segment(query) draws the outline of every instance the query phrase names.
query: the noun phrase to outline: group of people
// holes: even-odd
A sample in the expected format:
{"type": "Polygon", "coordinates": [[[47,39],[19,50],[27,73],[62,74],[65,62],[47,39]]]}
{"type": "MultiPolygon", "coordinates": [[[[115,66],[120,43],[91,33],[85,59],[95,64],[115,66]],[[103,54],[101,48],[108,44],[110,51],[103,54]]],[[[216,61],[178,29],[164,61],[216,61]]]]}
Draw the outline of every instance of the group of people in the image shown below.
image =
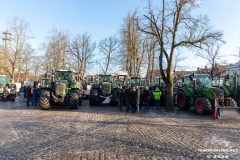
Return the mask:
{"type": "Polygon", "coordinates": [[[41,85],[39,84],[35,87],[31,86],[32,85],[27,86],[24,86],[24,93],[20,95],[20,100],[23,100],[23,97],[27,99],[27,106],[31,105],[29,104],[31,101],[32,105],[36,105],[34,106],[38,105],[40,95],[41,91],[41,85]]]}
{"type": "Polygon", "coordinates": [[[10,85],[9,84],[3,85],[1,83],[0,87],[3,88],[3,95],[2,100],[3,102],[7,102],[8,98],[9,99],[8,97],[11,93],[11,95],[14,99],[16,97],[16,85],[15,84],[10,87],[10,85]],[[14,95],[15,97],[13,97],[14,95]]]}
{"type": "Polygon", "coordinates": [[[126,106],[126,112],[129,112],[131,108],[131,112],[134,113],[138,112],[141,108],[141,106],[143,106],[145,111],[149,112],[149,105],[150,99],[152,96],[156,109],[160,109],[161,105],[161,101],[162,93],[159,88],[160,87],[155,87],[155,89],[151,93],[148,86],[146,86],[142,92],[139,86],[134,86],[131,88],[127,86],[126,86],[124,90],[122,86],[119,86],[118,90],[117,91],[117,95],[118,107],[121,112],[123,107],[123,103],[125,100],[126,106]]]}

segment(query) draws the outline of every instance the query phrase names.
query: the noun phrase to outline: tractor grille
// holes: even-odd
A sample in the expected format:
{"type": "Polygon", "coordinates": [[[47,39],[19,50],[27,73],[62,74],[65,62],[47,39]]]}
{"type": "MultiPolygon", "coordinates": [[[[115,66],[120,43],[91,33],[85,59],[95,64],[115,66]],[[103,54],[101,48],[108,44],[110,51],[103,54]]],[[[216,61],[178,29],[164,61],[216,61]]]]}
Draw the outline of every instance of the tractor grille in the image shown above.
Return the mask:
{"type": "Polygon", "coordinates": [[[102,85],[103,94],[111,94],[111,83],[107,82],[103,82],[102,85]]]}
{"type": "Polygon", "coordinates": [[[65,96],[66,94],[66,83],[58,82],[56,82],[56,86],[55,90],[56,92],[56,96],[65,96]]]}

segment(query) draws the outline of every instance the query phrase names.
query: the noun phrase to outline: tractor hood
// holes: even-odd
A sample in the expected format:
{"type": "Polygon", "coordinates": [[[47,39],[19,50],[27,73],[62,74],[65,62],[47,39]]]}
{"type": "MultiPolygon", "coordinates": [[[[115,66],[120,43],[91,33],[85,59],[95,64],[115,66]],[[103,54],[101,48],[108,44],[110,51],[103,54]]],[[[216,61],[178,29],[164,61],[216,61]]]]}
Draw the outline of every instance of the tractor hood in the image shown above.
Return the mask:
{"type": "Polygon", "coordinates": [[[107,82],[103,82],[101,88],[102,86],[102,90],[104,95],[108,95],[111,94],[111,83],[107,82]]]}
{"type": "Polygon", "coordinates": [[[224,90],[221,89],[216,87],[210,87],[211,91],[216,95],[219,100],[220,101],[224,101],[224,90]]]}
{"type": "Polygon", "coordinates": [[[66,82],[56,82],[55,85],[56,96],[62,96],[62,97],[66,96],[66,92],[67,84],[66,82]]]}

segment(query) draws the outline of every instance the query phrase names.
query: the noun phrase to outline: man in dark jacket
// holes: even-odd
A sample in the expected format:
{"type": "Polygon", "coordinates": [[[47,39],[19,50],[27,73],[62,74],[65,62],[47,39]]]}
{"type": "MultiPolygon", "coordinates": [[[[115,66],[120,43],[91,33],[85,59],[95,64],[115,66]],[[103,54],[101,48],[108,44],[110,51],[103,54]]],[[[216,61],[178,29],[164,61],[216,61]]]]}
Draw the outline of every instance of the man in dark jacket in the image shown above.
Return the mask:
{"type": "Polygon", "coordinates": [[[135,85],[132,89],[131,95],[131,99],[132,113],[135,113],[137,108],[136,109],[137,101],[137,93],[135,85]]]}
{"type": "Polygon", "coordinates": [[[33,91],[33,105],[37,106],[35,105],[37,105],[40,94],[40,88],[38,87],[36,88],[34,88],[33,91]]]}
{"type": "Polygon", "coordinates": [[[129,87],[127,86],[125,90],[125,94],[126,108],[126,112],[129,112],[130,108],[130,101],[131,97],[130,99],[131,95],[131,91],[129,87]]]}
{"type": "Polygon", "coordinates": [[[142,96],[143,102],[143,104],[146,112],[147,111],[148,113],[149,105],[150,93],[148,87],[145,87],[145,90],[144,88],[142,96]]]}
{"type": "Polygon", "coordinates": [[[31,92],[31,87],[32,89],[31,85],[27,87],[26,90],[27,104],[28,107],[29,105],[29,103],[32,98],[31,95],[32,97],[31,92]]]}
{"type": "Polygon", "coordinates": [[[122,110],[122,106],[124,95],[124,91],[122,87],[123,86],[119,86],[119,88],[117,92],[118,103],[118,107],[121,112],[122,110]]]}

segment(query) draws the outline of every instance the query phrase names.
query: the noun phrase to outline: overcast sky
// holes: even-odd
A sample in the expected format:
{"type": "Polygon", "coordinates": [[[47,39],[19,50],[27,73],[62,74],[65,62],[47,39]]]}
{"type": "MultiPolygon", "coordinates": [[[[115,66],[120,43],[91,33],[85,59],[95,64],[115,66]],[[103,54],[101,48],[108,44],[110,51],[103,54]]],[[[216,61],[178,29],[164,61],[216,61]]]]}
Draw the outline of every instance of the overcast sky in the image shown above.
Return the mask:
{"type": "MultiPolygon", "coordinates": [[[[14,16],[16,16],[30,23],[31,33],[35,38],[30,42],[36,50],[36,53],[40,53],[39,48],[46,38],[48,34],[53,28],[60,29],[64,31],[67,31],[73,35],[80,33],[88,32],[92,37],[93,40],[97,42],[102,39],[110,36],[119,32],[124,18],[128,12],[138,8],[139,11],[143,11],[146,1],[142,0],[0,0],[0,31],[5,31],[7,19],[10,22],[14,16]]],[[[201,0],[201,8],[195,11],[198,14],[203,14],[208,15],[212,25],[216,29],[224,31],[224,39],[227,43],[221,49],[221,54],[228,55],[224,57],[229,63],[233,63],[238,60],[229,55],[238,54],[240,45],[240,0],[201,0]]],[[[185,63],[193,67],[201,66],[199,67],[205,66],[205,61],[190,54],[189,53],[185,63]]]]}

